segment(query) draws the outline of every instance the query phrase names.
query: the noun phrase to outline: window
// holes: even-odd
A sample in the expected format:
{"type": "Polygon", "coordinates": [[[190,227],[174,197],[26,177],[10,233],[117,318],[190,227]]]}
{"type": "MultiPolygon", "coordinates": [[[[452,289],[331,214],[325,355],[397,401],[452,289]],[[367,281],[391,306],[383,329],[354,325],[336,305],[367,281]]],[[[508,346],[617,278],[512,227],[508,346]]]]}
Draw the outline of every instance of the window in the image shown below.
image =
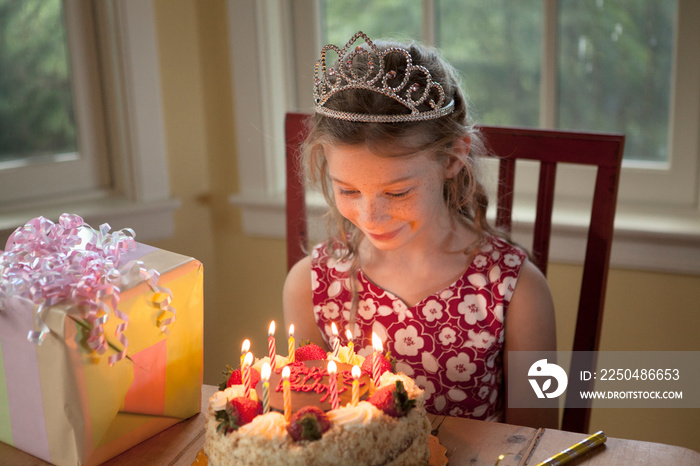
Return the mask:
{"type": "MultiPolygon", "coordinates": [[[[700,131],[700,62],[695,44],[700,43],[700,3],[685,0],[640,2],[625,0],[600,0],[585,2],[566,0],[521,0],[513,2],[478,0],[382,0],[371,1],[327,0],[290,2],[278,0],[250,6],[247,32],[231,35],[233,58],[255,53],[261,103],[279,91],[286,99],[268,108],[263,105],[260,117],[268,125],[266,149],[255,163],[242,154],[241,171],[260,196],[245,187],[233,201],[244,208],[244,226],[248,218],[251,234],[284,236],[284,220],[273,218],[283,199],[283,184],[270,174],[284,171],[282,125],[285,110],[311,112],[311,73],[321,45],[330,42],[341,46],[360,28],[373,37],[419,35],[425,42],[437,44],[450,61],[460,67],[480,122],[627,133],[626,156],[621,181],[612,265],[700,273],[700,267],[691,264],[700,249],[699,171],[700,131]]],[[[565,169],[558,174],[558,197],[570,200],[554,207],[561,212],[553,229],[568,235],[584,222],[585,201],[581,203],[580,178],[591,174],[565,169]]],[[[554,238],[552,256],[554,260],[575,260],[568,251],[581,248],[569,242],[558,248],[554,238]]],[[[234,77],[236,95],[243,89],[250,100],[250,69],[242,71],[239,78],[234,77]]],[[[242,28],[240,1],[235,2],[237,15],[230,13],[231,28],[242,28]]],[[[239,131],[249,137],[254,123],[247,120],[239,131]]],[[[518,180],[536,175],[521,169],[518,180]]],[[[525,223],[529,214],[523,209],[525,223]]]]}
{"type": "MultiPolygon", "coordinates": [[[[23,127],[33,132],[24,145],[5,144],[0,149],[0,243],[18,226],[39,215],[56,220],[62,212],[80,213],[93,227],[108,221],[113,228],[133,227],[139,234],[139,240],[162,238],[171,235],[174,228],[172,214],[178,203],[170,198],[167,171],[158,61],[152,2],[89,2],[81,0],[17,1],[0,0],[0,22],[12,18],[16,26],[0,25],[0,53],[5,59],[9,50],[15,58],[31,58],[28,46],[44,47],[52,57],[39,57],[26,75],[36,78],[40,68],[49,70],[50,79],[39,84],[41,92],[56,91],[44,102],[61,101],[56,118],[30,121],[23,127]],[[52,144],[31,147],[27,142],[39,140],[38,132],[46,126],[63,128],[62,136],[54,138],[52,144]]],[[[38,90],[27,93],[32,100],[20,101],[16,94],[3,88],[3,112],[8,101],[27,114],[51,112],[37,112],[38,90]]],[[[13,74],[4,67],[0,70],[0,86],[5,86],[13,74]]]]}
{"type": "Polygon", "coordinates": [[[0,0],[0,67],[3,71],[0,80],[0,179],[0,196],[3,206],[45,198],[49,196],[68,195],[107,187],[110,181],[107,160],[101,99],[86,99],[82,96],[101,96],[94,29],[90,2],[64,4],[59,0],[33,0],[20,2],[0,0]]]}

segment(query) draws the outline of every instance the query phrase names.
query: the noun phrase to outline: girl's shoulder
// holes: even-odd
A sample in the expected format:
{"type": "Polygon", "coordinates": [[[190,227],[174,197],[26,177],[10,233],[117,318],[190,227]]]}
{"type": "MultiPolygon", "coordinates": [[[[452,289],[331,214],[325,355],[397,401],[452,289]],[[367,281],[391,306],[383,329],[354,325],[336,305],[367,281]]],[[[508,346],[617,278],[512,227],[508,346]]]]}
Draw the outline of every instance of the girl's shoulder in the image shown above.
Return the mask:
{"type": "Polygon", "coordinates": [[[525,250],[516,244],[510,242],[500,237],[493,235],[488,235],[480,248],[480,252],[488,253],[494,251],[496,251],[502,254],[514,254],[524,259],[528,256],[525,250]]]}

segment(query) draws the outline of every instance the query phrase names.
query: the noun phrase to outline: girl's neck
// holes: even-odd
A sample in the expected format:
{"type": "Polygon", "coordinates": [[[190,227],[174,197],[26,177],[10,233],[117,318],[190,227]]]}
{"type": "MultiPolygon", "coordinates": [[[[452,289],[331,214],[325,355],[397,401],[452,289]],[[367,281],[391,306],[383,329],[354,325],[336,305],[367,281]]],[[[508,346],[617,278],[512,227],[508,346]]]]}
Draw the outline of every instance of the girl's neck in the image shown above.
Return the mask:
{"type": "Polygon", "coordinates": [[[464,251],[478,238],[472,227],[461,220],[455,219],[450,216],[445,216],[443,221],[437,222],[428,230],[423,232],[403,247],[393,250],[382,250],[375,248],[367,238],[363,239],[360,248],[360,266],[365,270],[373,269],[377,267],[404,267],[410,270],[420,265],[438,264],[452,257],[461,256],[460,261],[464,259],[464,251]]]}
{"type": "Polygon", "coordinates": [[[439,235],[431,235],[426,244],[418,241],[395,250],[384,251],[374,248],[367,239],[362,242],[360,250],[360,267],[365,277],[371,282],[398,297],[410,308],[419,302],[443,289],[464,274],[473,258],[464,253],[477,237],[472,228],[456,220],[451,227],[444,228],[439,235]]]}

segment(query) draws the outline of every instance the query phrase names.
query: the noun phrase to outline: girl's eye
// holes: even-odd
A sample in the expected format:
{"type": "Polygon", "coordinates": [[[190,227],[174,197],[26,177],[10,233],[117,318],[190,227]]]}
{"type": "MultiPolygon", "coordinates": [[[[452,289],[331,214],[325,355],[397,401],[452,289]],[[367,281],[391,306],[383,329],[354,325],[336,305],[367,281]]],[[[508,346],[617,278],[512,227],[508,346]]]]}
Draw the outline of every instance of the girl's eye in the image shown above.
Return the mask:
{"type": "Polygon", "coordinates": [[[392,198],[397,199],[405,197],[409,194],[411,190],[405,190],[407,191],[397,192],[399,193],[388,192],[387,195],[388,196],[392,198]]]}
{"type": "Polygon", "coordinates": [[[340,188],[338,188],[338,191],[340,195],[347,196],[353,195],[357,193],[357,191],[356,190],[352,190],[340,188]]]}

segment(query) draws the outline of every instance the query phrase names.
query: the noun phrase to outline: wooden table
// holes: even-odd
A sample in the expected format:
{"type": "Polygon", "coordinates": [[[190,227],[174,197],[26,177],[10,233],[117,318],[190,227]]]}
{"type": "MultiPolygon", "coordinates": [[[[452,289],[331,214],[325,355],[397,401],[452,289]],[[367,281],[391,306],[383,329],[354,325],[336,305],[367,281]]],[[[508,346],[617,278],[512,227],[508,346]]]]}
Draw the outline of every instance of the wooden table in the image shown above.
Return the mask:
{"type": "MultiPolygon", "coordinates": [[[[439,441],[447,450],[446,454],[450,465],[473,465],[493,466],[500,454],[506,455],[498,466],[534,465],[582,440],[585,435],[550,429],[539,429],[489,422],[438,416],[432,416],[433,427],[437,429],[439,441]]],[[[204,418],[201,413],[176,425],[123,453],[105,464],[110,466],[123,465],[191,465],[204,444],[204,418]]],[[[656,443],[612,438],[608,438],[607,442],[581,458],[567,464],[592,466],[629,464],[640,465],[700,465],[700,453],[685,448],[656,443]]],[[[0,443],[0,464],[23,465],[48,465],[41,460],[4,444],[0,443]]],[[[208,398],[216,391],[216,387],[204,385],[202,393],[202,409],[208,405],[208,398]]]]}

